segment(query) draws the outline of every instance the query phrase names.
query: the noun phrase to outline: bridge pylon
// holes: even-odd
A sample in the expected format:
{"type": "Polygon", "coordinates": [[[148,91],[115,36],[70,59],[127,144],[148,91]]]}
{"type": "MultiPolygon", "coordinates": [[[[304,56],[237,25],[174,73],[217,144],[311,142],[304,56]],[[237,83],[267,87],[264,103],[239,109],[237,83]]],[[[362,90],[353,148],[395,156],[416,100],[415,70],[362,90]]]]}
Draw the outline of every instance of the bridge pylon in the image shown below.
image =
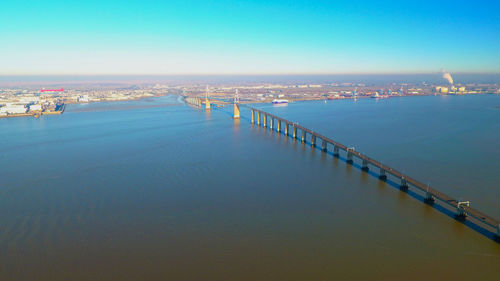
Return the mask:
{"type": "Polygon", "coordinates": [[[211,106],[210,101],[208,97],[209,89],[208,85],[207,84],[206,89],[205,105],[205,109],[208,110],[212,109],[211,108],[211,106]]]}
{"type": "Polygon", "coordinates": [[[234,100],[234,108],[233,119],[240,119],[240,114],[239,107],[238,103],[239,103],[238,89],[237,88],[235,93],[234,100]]]}
{"type": "Polygon", "coordinates": [[[206,110],[210,110],[211,108],[210,100],[207,98],[205,100],[205,108],[206,110]]]}
{"type": "Polygon", "coordinates": [[[234,110],[233,119],[239,119],[240,117],[239,105],[236,103],[234,103],[234,110]]]}

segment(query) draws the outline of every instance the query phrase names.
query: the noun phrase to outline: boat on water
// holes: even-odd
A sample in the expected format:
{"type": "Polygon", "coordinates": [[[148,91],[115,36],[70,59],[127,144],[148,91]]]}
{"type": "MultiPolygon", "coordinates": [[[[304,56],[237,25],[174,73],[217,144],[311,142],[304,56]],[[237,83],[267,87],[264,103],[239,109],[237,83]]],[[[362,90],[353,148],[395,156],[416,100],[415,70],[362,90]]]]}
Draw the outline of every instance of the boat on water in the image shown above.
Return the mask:
{"type": "Polygon", "coordinates": [[[373,98],[380,99],[389,98],[389,95],[380,95],[377,93],[375,93],[375,94],[370,97],[373,98]]]}
{"type": "Polygon", "coordinates": [[[288,102],[288,100],[284,99],[274,99],[272,102],[272,104],[287,104],[288,102]]]}

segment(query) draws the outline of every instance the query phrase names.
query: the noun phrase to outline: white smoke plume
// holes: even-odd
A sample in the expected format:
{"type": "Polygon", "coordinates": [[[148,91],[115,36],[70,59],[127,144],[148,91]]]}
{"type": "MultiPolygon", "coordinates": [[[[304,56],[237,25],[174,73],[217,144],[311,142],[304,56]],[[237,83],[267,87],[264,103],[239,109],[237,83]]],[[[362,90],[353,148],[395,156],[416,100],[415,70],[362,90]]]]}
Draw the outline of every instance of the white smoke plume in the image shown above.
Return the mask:
{"type": "Polygon", "coordinates": [[[450,73],[448,71],[447,73],[445,69],[442,69],[442,78],[448,81],[450,85],[451,84],[452,86],[453,82],[453,79],[450,73]]]}

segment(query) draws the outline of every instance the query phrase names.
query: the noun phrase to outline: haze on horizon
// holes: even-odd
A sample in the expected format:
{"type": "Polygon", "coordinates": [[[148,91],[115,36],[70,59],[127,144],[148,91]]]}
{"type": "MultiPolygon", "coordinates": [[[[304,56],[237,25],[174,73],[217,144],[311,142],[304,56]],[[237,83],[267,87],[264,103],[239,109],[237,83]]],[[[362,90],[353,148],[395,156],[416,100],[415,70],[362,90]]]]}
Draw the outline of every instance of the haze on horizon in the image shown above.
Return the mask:
{"type": "Polygon", "coordinates": [[[444,67],[449,72],[500,73],[500,21],[497,15],[500,4],[493,1],[458,2],[452,1],[386,1],[382,4],[371,1],[280,1],[253,1],[249,3],[240,1],[115,1],[18,1],[6,0],[0,11],[0,62],[0,75],[95,74],[319,74],[354,73],[433,73],[444,67]]]}

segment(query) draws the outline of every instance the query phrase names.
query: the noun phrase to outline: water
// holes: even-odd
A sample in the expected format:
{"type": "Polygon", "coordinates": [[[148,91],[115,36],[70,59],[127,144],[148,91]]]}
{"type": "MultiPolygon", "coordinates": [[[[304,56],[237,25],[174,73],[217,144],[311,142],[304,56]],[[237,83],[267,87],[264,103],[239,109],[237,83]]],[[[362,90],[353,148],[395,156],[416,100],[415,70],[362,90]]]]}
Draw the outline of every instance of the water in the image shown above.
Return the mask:
{"type": "MultiPolygon", "coordinates": [[[[63,116],[0,119],[0,280],[134,280],[143,279],[204,280],[315,280],[320,279],[421,280],[423,276],[443,280],[497,280],[500,246],[480,233],[363,172],[325,154],[276,133],[250,125],[248,112],[242,108],[243,120],[233,122],[228,108],[207,113],[184,105],[174,96],[139,101],[69,106],[63,116]]],[[[473,206],[495,216],[499,215],[499,141],[500,96],[433,97],[369,100],[295,103],[283,108],[261,107],[307,126],[408,173],[418,179],[427,180],[452,196],[461,196],[473,202],[473,206]]]]}
{"type": "Polygon", "coordinates": [[[489,214],[500,215],[500,95],[469,96],[433,96],[404,98],[347,100],[323,102],[292,103],[287,107],[278,107],[270,105],[258,106],[266,111],[292,121],[297,121],[302,125],[372,157],[383,163],[395,168],[454,197],[472,201],[473,206],[477,207],[489,214]]]}

